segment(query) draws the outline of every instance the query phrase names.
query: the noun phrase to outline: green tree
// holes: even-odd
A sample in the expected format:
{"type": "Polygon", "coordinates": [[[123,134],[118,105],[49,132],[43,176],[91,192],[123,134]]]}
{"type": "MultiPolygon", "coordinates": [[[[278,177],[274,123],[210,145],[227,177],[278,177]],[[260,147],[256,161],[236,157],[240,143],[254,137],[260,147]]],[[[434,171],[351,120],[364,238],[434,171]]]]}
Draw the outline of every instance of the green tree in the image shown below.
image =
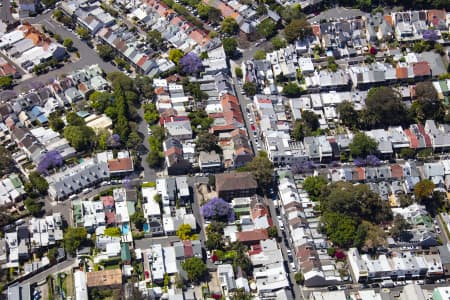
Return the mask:
{"type": "Polygon", "coordinates": [[[399,156],[404,159],[411,159],[415,158],[415,150],[410,148],[404,148],[400,150],[399,156]]]}
{"type": "Polygon", "coordinates": [[[57,256],[58,254],[57,247],[51,247],[53,248],[49,248],[47,252],[47,257],[49,260],[51,264],[57,263],[56,262],[57,256]]]}
{"type": "Polygon", "coordinates": [[[194,111],[189,113],[188,116],[191,122],[192,130],[197,134],[207,131],[212,123],[213,123],[213,119],[209,117],[208,117],[207,113],[203,110],[198,110],[200,111],[194,111]]]}
{"type": "Polygon", "coordinates": [[[354,185],[348,182],[335,182],[324,187],[320,196],[320,208],[324,215],[327,213],[335,213],[347,216],[355,220],[360,221],[365,220],[370,222],[376,224],[390,220],[392,215],[389,206],[387,202],[381,200],[379,195],[375,193],[365,184],[354,185]]]}
{"type": "Polygon", "coordinates": [[[84,40],[88,40],[90,37],[90,33],[86,28],[79,26],[78,27],[77,25],[76,32],[81,39],[84,40]]]}
{"type": "Polygon", "coordinates": [[[121,235],[121,232],[119,228],[117,227],[107,227],[109,228],[105,228],[104,233],[105,236],[118,237],[122,236],[121,235]]]}
{"type": "Polygon", "coordinates": [[[327,57],[327,65],[328,69],[332,72],[336,72],[338,68],[338,66],[336,62],[334,57],[327,57]]]}
{"type": "Polygon", "coordinates": [[[343,247],[348,247],[353,245],[354,241],[355,234],[357,229],[357,225],[356,221],[352,218],[342,214],[329,212],[324,214],[323,217],[325,221],[325,231],[330,240],[336,245],[343,247]]]}
{"type": "Polygon", "coordinates": [[[414,194],[417,200],[421,201],[432,196],[433,191],[435,187],[435,185],[432,181],[427,179],[423,179],[414,186],[414,194]]]}
{"type": "Polygon", "coordinates": [[[73,255],[75,255],[78,248],[86,242],[87,234],[87,230],[83,227],[69,227],[65,233],[64,236],[64,245],[67,252],[73,255]]]}
{"type": "Polygon", "coordinates": [[[42,212],[43,203],[38,200],[40,199],[33,199],[28,197],[28,198],[25,199],[24,202],[25,207],[30,214],[35,217],[40,217],[42,212]]]}
{"type": "Polygon", "coordinates": [[[73,46],[73,40],[70,38],[65,38],[63,42],[63,46],[69,50],[67,51],[71,51],[73,46]]]}
{"type": "Polygon", "coordinates": [[[344,125],[351,128],[356,128],[358,125],[358,119],[359,117],[357,112],[354,108],[353,103],[349,101],[344,101],[340,103],[339,103],[337,107],[337,111],[339,115],[339,118],[343,125],[344,125]]]}
{"type": "Polygon", "coordinates": [[[224,245],[224,242],[223,237],[221,234],[214,232],[207,234],[207,239],[205,243],[206,248],[211,251],[217,249],[223,249],[224,245]]]}
{"type": "Polygon", "coordinates": [[[240,288],[236,290],[235,290],[232,295],[231,298],[233,300],[252,300],[253,298],[251,293],[247,292],[246,292],[244,288],[240,288]]]}
{"type": "Polygon", "coordinates": [[[277,26],[275,22],[274,22],[269,18],[268,18],[264,20],[259,24],[257,25],[257,29],[256,27],[258,33],[267,39],[269,39],[274,36],[277,32],[276,28],[277,26]]]}
{"type": "Polygon", "coordinates": [[[115,53],[114,49],[110,46],[108,45],[98,44],[96,47],[98,53],[101,58],[105,61],[110,61],[115,58],[115,53]]]}
{"type": "Polygon", "coordinates": [[[188,224],[181,224],[178,228],[176,232],[176,235],[182,240],[190,240],[192,237],[192,229],[190,225],[188,224]]]}
{"type": "Polygon", "coordinates": [[[3,176],[12,172],[15,170],[15,164],[10,154],[6,149],[5,147],[1,146],[0,147],[0,176],[3,176]]]}
{"type": "Polygon", "coordinates": [[[357,132],[354,136],[352,141],[349,145],[350,152],[353,158],[362,157],[366,157],[367,155],[374,154],[377,152],[377,148],[378,144],[374,139],[368,136],[363,132],[357,132]]]}
{"type": "Polygon", "coordinates": [[[235,54],[237,49],[237,43],[236,39],[232,38],[223,38],[222,43],[225,53],[228,57],[234,57],[235,54]]]}
{"type": "Polygon", "coordinates": [[[188,258],[183,261],[182,263],[182,267],[187,274],[188,280],[192,282],[196,282],[197,283],[202,281],[206,278],[207,274],[207,268],[205,264],[202,259],[195,257],[191,257],[193,258],[188,258]]]}
{"type": "Polygon", "coordinates": [[[417,122],[424,123],[425,121],[430,119],[441,123],[444,119],[445,113],[445,109],[442,102],[441,102],[435,89],[433,85],[430,81],[425,82],[420,82],[416,84],[416,99],[413,103],[410,110],[414,115],[417,121],[417,122]]]}
{"type": "Polygon", "coordinates": [[[66,116],[66,120],[68,124],[69,125],[76,126],[80,126],[85,125],[85,123],[84,119],[77,114],[78,113],[72,112],[68,112],[66,116]]]}
{"type": "Polygon", "coordinates": [[[278,236],[278,230],[276,226],[270,226],[267,230],[268,234],[270,238],[277,238],[278,236]]]}
{"type": "Polygon", "coordinates": [[[147,32],[147,41],[155,48],[159,48],[162,43],[163,43],[163,39],[161,34],[159,31],[155,30],[149,30],[151,31],[147,32]]]}
{"type": "Polygon", "coordinates": [[[95,144],[96,136],[94,130],[90,127],[83,125],[84,126],[79,126],[67,125],[64,130],[64,136],[74,148],[78,151],[84,151],[92,149],[93,145],[95,144]]]}
{"type": "Polygon", "coordinates": [[[294,4],[296,5],[289,6],[285,6],[280,12],[280,14],[283,20],[287,23],[288,23],[295,19],[304,19],[306,16],[303,12],[300,4],[294,4]]]}
{"type": "Polygon", "coordinates": [[[369,90],[368,95],[365,101],[366,106],[361,115],[361,121],[364,128],[368,129],[392,126],[409,124],[409,116],[406,108],[402,101],[401,95],[396,91],[390,87],[377,87],[369,90]]]}
{"type": "Polygon", "coordinates": [[[305,137],[304,132],[304,127],[303,122],[302,122],[298,120],[296,121],[295,121],[291,135],[296,141],[303,141],[304,137],[305,137]]]}
{"type": "Polygon", "coordinates": [[[222,153],[222,149],[218,145],[217,143],[218,141],[217,137],[213,134],[208,132],[203,132],[198,135],[196,141],[195,140],[196,150],[197,154],[201,151],[211,152],[212,151],[216,151],[216,153],[222,153]]]}
{"type": "Polygon", "coordinates": [[[152,103],[145,104],[143,108],[144,108],[144,118],[148,124],[152,124],[156,123],[159,119],[159,113],[157,109],[156,104],[152,102],[152,103]]]}
{"type": "Polygon", "coordinates": [[[280,37],[273,37],[271,40],[272,45],[274,48],[276,50],[284,48],[288,45],[287,44],[286,40],[285,40],[280,37]]]}
{"type": "Polygon", "coordinates": [[[52,112],[49,116],[49,124],[50,128],[57,132],[62,133],[60,132],[64,129],[65,125],[64,121],[61,118],[58,113],[54,112],[52,112]]]}
{"type": "Polygon", "coordinates": [[[173,61],[177,66],[181,58],[183,58],[185,54],[184,53],[182,50],[178,49],[171,49],[169,52],[169,60],[173,61]]]}
{"type": "Polygon", "coordinates": [[[126,143],[127,148],[131,149],[135,149],[140,145],[142,141],[141,138],[136,130],[132,130],[128,136],[126,143]]]}
{"type": "Polygon", "coordinates": [[[298,39],[304,39],[304,38],[309,36],[312,34],[312,30],[310,25],[306,19],[294,19],[285,27],[284,34],[286,39],[288,43],[291,43],[298,39]]]}
{"type": "Polygon", "coordinates": [[[273,181],[273,177],[274,167],[273,163],[269,159],[267,153],[261,150],[247,165],[241,168],[243,171],[247,171],[251,172],[257,181],[260,188],[266,189],[270,187],[273,181]]]}
{"type": "Polygon", "coordinates": [[[300,271],[296,273],[295,272],[294,279],[297,284],[303,284],[304,280],[304,276],[302,272],[300,271]]]}
{"type": "Polygon", "coordinates": [[[255,95],[257,91],[255,83],[251,82],[245,82],[242,87],[244,91],[247,96],[251,97],[255,95]]]}
{"type": "Polygon", "coordinates": [[[398,239],[405,235],[405,232],[411,228],[411,225],[404,219],[402,215],[398,214],[394,216],[394,218],[391,229],[390,228],[390,233],[394,239],[398,239]]]}
{"type": "Polygon", "coordinates": [[[312,201],[318,201],[323,188],[327,185],[327,180],[322,176],[310,176],[305,179],[305,180],[303,184],[303,189],[308,192],[309,195],[312,201]]]}
{"type": "Polygon", "coordinates": [[[308,110],[304,110],[303,112],[302,110],[302,120],[305,125],[310,131],[314,131],[318,130],[320,126],[319,119],[318,115],[313,112],[308,110]]]}
{"type": "Polygon", "coordinates": [[[8,89],[12,87],[13,81],[12,77],[10,76],[1,76],[0,79],[0,88],[3,89],[8,89]]]}
{"type": "Polygon", "coordinates": [[[287,97],[292,98],[299,97],[303,91],[301,87],[297,84],[294,82],[289,82],[283,87],[282,94],[287,97]]]}
{"type": "Polygon", "coordinates": [[[101,91],[94,91],[93,93],[89,95],[89,99],[91,107],[97,112],[100,113],[104,113],[107,108],[112,105],[113,97],[112,93],[101,91]]]}
{"type": "Polygon", "coordinates": [[[48,183],[45,178],[41,176],[38,172],[34,171],[30,173],[28,178],[30,182],[33,186],[36,191],[40,194],[43,195],[47,194],[48,188],[49,187],[48,183]]]}
{"type": "Polygon", "coordinates": [[[56,20],[60,20],[63,16],[63,12],[59,9],[56,9],[53,13],[53,15],[56,20]]]}
{"type": "Polygon", "coordinates": [[[226,17],[222,22],[221,27],[221,31],[226,34],[233,35],[237,33],[238,33],[239,27],[238,23],[232,18],[230,17],[226,17]]]}
{"type": "Polygon", "coordinates": [[[235,69],[235,73],[236,77],[242,79],[243,77],[243,72],[241,68],[240,67],[236,67],[235,69]]]}
{"type": "Polygon", "coordinates": [[[143,227],[146,222],[146,218],[145,218],[143,213],[142,210],[137,210],[131,217],[130,219],[133,223],[136,228],[141,231],[143,230],[143,227]]]}
{"type": "Polygon", "coordinates": [[[255,51],[254,58],[256,60],[265,60],[266,58],[266,52],[263,50],[258,49],[258,50],[255,51]]]}
{"type": "Polygon", "coordinates": [[[140,95],[147,99],[152,100],[154,96],[153,81],[151,77],[145,76],[140,75],[136,77],[134,81],[136,88],[140,95]]]}

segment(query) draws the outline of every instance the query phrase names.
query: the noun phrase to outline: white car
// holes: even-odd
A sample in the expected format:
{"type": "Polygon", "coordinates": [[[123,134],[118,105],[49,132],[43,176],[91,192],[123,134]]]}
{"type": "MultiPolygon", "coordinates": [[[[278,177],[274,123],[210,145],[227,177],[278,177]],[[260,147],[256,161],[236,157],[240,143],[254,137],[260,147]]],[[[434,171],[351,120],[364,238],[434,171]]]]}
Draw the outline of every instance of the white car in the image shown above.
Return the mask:
{"type": "Polygon", "coordinates": [[[290,268],[292,272],[296,272],[297,269],[294,263],[292,261],[290,264],[290,268]]]}

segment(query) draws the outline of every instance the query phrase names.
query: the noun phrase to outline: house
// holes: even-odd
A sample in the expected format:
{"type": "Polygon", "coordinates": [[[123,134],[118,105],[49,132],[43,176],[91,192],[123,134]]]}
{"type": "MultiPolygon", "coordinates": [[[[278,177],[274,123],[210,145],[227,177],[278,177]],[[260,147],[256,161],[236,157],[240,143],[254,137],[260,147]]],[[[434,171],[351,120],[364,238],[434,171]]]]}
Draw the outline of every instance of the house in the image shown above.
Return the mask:
{"type": "Polygon", "coordinates": [[[109,270],[95,271],[86,273],[87,278],[86,283],[88,289],[95,288],[119,289],[120,289],[123,282],[121,269],[111,269],[109,270]]]}
{"type": "Polygon", "coordinates": [[[222,165],[221,160],[219,154],[218,154],[214,151],[209,152],[201,151],[199,155],[198,162],[201,171],[211,173],[213,173],[222,169],[222,165]]]}
{"type": "Polygon", "coordinates": [[[185,174],[191,169],[191,165],[189,161],[185,160],[183,156],[183,147],[180,141],[173,137],[169,137],[163,144],[163,148],[164,150],[166,167],[169,175],[180,175],[185,174]]]}
{"type": "Polygon", "coordinates": [[[162,201],[162,206],[164,207],[172,205],[175,205],[176,193],[176,182],[174,178],[158,178],[156,181],[156,188],[157,192],[161,195],[162,201]]]}
{"type": "Polygon", "coordinates": [[[248,231],[236,232],[236,240],[239,241],[244,244],[249,245],[259,244],[261,240],[265,240],[268,239],[268,233],[266,229],[253,229],[255,230],[248,231]]]}
{"type": "Polygon", "coordinates": [[[189,202],[191,198],[190,189],[187,181],[187,177],[183,176],[178,176],[175,178],[176,182],[177,194],[177,198],[180,202],[183,206],[184,205],[189,202]]]}
{"type": "Polygon", "coordinates": [[[231,173],[215,174],[216,190],[219,197],[224,199],[230,202],[233,198],[240,197],[248,197],[252,196],[256,193],[258,186],[256,181],[251,173],[247,172],[229,172],[231,173]]]}
{"type": "Polygon", "coordinates": [[[144,216],[147,220],[148,228],[148,232],[151,232],[153,236],[155,235],[159,235],[163,234],[163,227],[162,222],[161,211],[159,203],[154,200],[154,197],[158,194],[156,188],[146,187],[142,187],[143,206],[144,216]]]}
{"type": "Polygon", "coordinates": [[[40,3],[40,1],[36,0],[19,0],[18,3],[18,7],[19,17],[22,18],[31,16],[36,14],[38,10],[40,3]]]}
{"type": "Polygon", "coordinates": [[[237,289],[236,288],[235,276],[234,275],[233,266],[229,264],[222,264],[217,267],[217,276],[219,280],[220,284],[220,287],[222,291],[223,295],[228,296],[230,292],[232,292],[237,289]]]}
{"type": "Polygon", "coordinates": [[[83,271],[78,270],[74,272],[74,281],[75,299],[78,300],[88,300],[88,295],[87,284],[86,273],[83,271]]]}
{"type": "Polygon", "coordinates": [[[164,122],[164,127],[167,131],[168,135],[181,141],[182,140],[192,139],[192,130],[191,123],[189,119],[185,120],[167,122],[164,122]]]}
{"type": "Polygon", "coordinates": [[[26,284],[22,284],[19,283],[9,286],[7,292],[8,300],[17,300],[15,299],[25,300],[32,299],[31,296],[31,291],[30,284],[28,283],[26,284]]]}
{"type": "Polygon", "coordinates": [[[48,192],[50,197],[55,200],[58,199],[64,199],[76,193],[80,192],[84,189],[95,185],[100,182],[109,178],[110,177],[108,166],[105,162],[98,162],[96,158],[86,159],[81,163],[65,170],[52,175],[46,178],[49,184],[49,188],[48,192]]]}
{"type": "Polygon", "coordinates": [[[236,168],[243,166],[252,160],[254,156],[252,150],[250,146],[248,137],[245,130],[241,129],[236,129],[230,132],[231,138],[231,142],[234,150],[232,155],[233,167],[236,168]]]}

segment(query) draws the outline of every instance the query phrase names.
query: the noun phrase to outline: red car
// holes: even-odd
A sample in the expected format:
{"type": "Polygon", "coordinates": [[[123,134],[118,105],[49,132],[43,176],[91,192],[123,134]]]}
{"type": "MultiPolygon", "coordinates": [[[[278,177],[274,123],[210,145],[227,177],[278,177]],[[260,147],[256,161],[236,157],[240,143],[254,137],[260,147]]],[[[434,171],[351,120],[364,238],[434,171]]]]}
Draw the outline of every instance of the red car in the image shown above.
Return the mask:
{"type": "Polygon", "coordinates": [[[149,277],[149,272],[147,271],[145,271],[145,278],[148,279],[149,277]]]}
{"type": "Polygon", "coordinates": [[[254,124],[251,124],[251,127],[252,131],[256,131],[256,126],[255,128],[254,124]]]}

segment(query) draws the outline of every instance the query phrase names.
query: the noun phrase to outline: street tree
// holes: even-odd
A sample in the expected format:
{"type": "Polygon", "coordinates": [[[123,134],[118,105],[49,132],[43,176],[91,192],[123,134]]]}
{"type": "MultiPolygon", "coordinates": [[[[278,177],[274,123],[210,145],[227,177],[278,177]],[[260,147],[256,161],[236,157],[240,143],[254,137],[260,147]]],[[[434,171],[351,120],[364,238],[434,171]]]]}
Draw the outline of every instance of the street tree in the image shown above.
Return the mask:
{"type": "Polygon", "coordinates": [[[235,56],[237,49],[237,42],[235,38],[223,38],[222,41],[222,45],[224,49],[225,53],[229,58],[233,58],[235,56]]]}
{"type": "Polygon", "coordinates": [[[87,236],[87,232],[85,228],[83,227],[69,227],[65,233],[64,236],[64,244],[66,251],[70,254],[75,255],[80,246],[84,244],[86,240],[87,236]]]}
{"type": "Polygon", "coordinates": [[[221,27],[221,31],[226,34],[231,35],[233,35],[237,33],[239,29],[239,25],[238,24],[234,19],[230,17],[226,17],[222,22],[221,27]]]}
{"type": "Polygon", "coordinates": [[[258,186],[265,190],[271,186],[273,182],[274,166],[272,162],[268,157],[267,153],[261,150],[249,163],[239,170],[251,172],[255,178],[258,183],[258,186]]]}
{"type": "Polygon", "coordinates": [[[256,85],[252,82],[245,82],[242,88],[247,96],[251,97],[255,95],[257,91],[256,89],[256,85]]]}

